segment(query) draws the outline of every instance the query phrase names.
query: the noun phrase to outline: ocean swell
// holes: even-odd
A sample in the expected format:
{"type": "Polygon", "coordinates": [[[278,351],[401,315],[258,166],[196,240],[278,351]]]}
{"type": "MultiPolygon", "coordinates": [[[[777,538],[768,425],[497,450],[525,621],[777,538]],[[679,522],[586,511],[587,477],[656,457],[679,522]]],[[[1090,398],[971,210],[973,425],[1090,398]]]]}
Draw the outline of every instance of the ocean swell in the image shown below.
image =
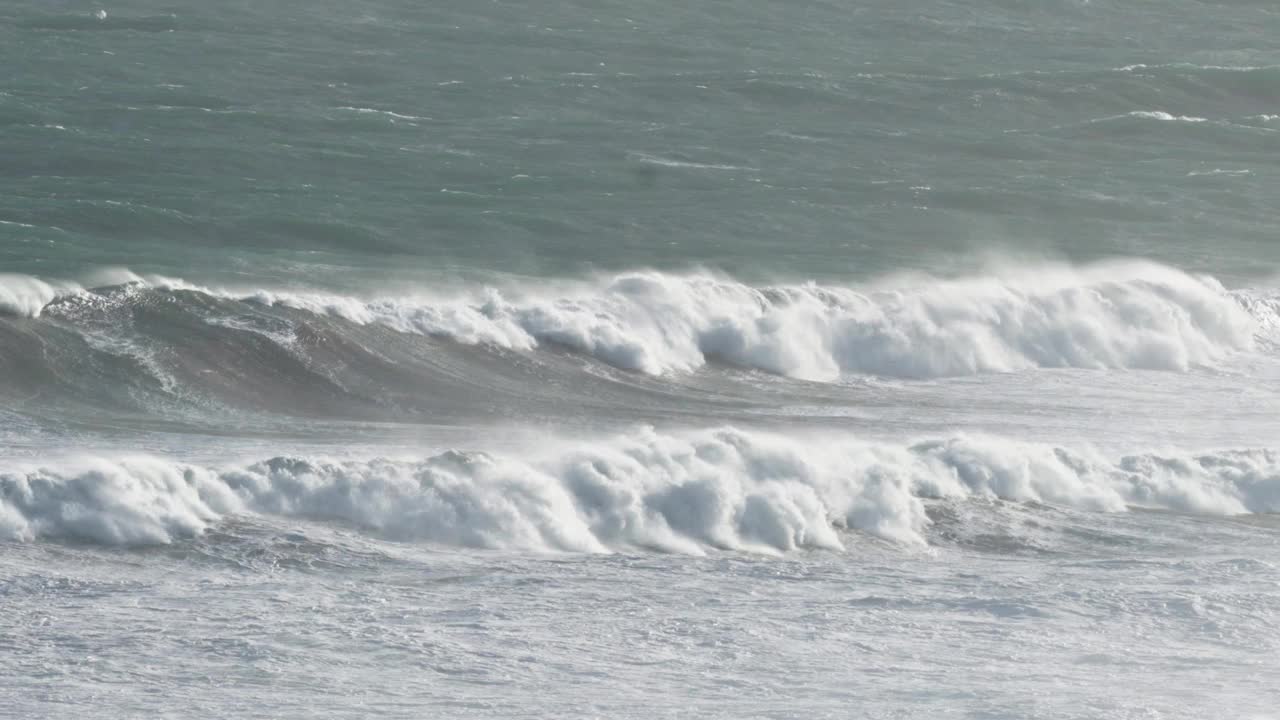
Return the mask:
{"type": "Polygon", "coordinates": [[[1049,504],[1089,511],[1120,512],[1132,505],[1214,514],[1280,512],[1280,453],[1258,450],[1197,454],[1134,454],[1114,461],[1096,453],[983,436],[958,436],[909,444],[867,442],[852,437],[787,436],[726,428],[670,434],[644,428],[600,442],[548,443],[554,448],[525,456],[447,451],[422,460],[334,461],[283,456],[239,468],[213,469],[153,458],[91,459],[0,473],[0,539],[66,538],[114,545],[161,544],[199,534],[226,516],[256,514],[348,522],[382,538],[466,547],[597,553],[629,548],[695,554],[717,549],[777,553],[803,548],[846,549],[851,529],[911,547],[929,544],[926,501],[982,498],[1049,504]]]}

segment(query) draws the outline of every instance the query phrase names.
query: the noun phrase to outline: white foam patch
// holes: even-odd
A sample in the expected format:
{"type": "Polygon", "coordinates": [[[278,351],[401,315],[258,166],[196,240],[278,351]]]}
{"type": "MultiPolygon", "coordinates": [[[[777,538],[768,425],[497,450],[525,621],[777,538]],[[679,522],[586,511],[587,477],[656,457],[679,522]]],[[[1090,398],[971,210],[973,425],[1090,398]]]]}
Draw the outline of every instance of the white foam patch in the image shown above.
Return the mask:
{"type": "Polygon", "coordinates": [[[1174,115],[1170,113],[1162,111],[1132,111],[1123,116],[1116,116],[1144,119],[1150,119],[1168,122],[1175,122],[1198,123],[1208,122],[1207,118],[1194,116],[1174,115]]]}
{"type": "Polygon", "coordinates": [[[225,514],[243,511],[236,498],[213,472],[153,458],[140,457],[121,461],[83,459],[58,470],[39,469],[17,474],[0,474],[0,537],[25,541],[50,535],[114,545],[159,544],[201,532],[225,514]]]}
{"type": "Polygon", "coordinates": [[[111,544],[156,544],[198,534],[227,515],[257,513],[351,523],[381,537],[466,547],[595,553],[627,548],[698,554],[717,549],[778,553],[804,548],[843,550],[851,539],[840,530],[852,529],[912,547],[928,544],[927,498],[996,498],[1116,513],[1131,505],[1220,514],[1280,512],[1280,454],[1264,450],[1206,454],[1138,454],[1112,461],[1095,453],[988,437],[959,436],[907,445],[868,442],[845,436],[785,436],[726,428],[673,434],[644,429],[600,442],[552,443],[542,454],[519,457],[449,451],[420,461],[387,460],[345,461],[281,457],[240,468],[215,470],[150,458],[77,461],[58,468],[33,468],[0,474],[0,539],[21,540],[56,537],[111,544]]]}
{"type": "Polygon", "coordinates": [[[1275,341],[1280,335],[1280,297],[1273,293],[1253,290],[1242,290],[1231,293],[1234,299],[1251,317],[1257,330],[1257,334],[1275,341]]]}
{"type": "Polygon", "coordinates": [[[339,110],[357,113],[358,114],[372,114],[381,115],[393,120],[422,121],[431,120],[429,118],[407,114],[398,113],[393,111],[371,108],[346,106],[336,108],[339,110]]]}

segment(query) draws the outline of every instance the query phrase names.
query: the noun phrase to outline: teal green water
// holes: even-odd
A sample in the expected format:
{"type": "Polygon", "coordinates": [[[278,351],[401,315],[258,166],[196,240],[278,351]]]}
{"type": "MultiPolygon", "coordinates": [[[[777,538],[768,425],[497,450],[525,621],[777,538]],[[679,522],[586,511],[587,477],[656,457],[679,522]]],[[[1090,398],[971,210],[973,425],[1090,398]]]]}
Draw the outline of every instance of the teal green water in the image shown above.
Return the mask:
{"type": "Polygon", "coordinates": [[[1118,255],[1147,257],[1231,279],[1269,273],[1280,256],[1276,235],[1280,163],[1280,17],[1270,3],[1059,1],[972,3],[714,2],[691,7],[669,2],[218,2],[126,0],[97,8],[76,2],[4,3],[0,13],[0,271],[71,278],[106,265],[194,280],[370,289],[391,276],[412,283],[499,273],[566,277],[639,267],[720,269],[744,280],[859,277],[905,268],[962,273],[1000,256],[1088,259],[1118,255]]]}
{"type": "Polygon", "coordinates": [[[1280,656],[1280,19],[1276,0],[99,0],[0,0],[0,716],[27,718],[725,718],[963,718],[971,720],[1275,719],[1280,656]]]}

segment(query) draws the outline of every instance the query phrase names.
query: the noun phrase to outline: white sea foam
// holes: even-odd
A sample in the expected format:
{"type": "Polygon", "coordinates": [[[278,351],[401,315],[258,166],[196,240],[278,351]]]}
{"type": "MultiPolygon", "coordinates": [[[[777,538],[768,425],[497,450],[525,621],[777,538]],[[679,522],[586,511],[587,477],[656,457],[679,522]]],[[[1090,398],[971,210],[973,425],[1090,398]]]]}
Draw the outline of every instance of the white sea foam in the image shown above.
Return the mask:
{"type": "Polygon", "coordinates": [[[641,152],[630,152],[627,157],[642,164],[672,168],[719,170],[753,170],[750,168],[741,166],[718,163],[705,163],[668,158],[641,152]]]}
{"type": "Polygon", "coordinates": [[[1181,122],[1198,123],[1207,122],[1207,118],[1193,116],[1175,115],[1162,111],[1134,111],[1126,114],[1127,117],[1146,119],[1152,119],[1170,122],[1176,121],[1181,122]]]}
{"type": "Polygon", "coordinates": [[[1253,72],[1263,70],[1275,69],[1277,66],[1224,65],[1206,65],[1186,63],[1149,64],[1139,63],[1113,69],[1118,72],[1131,72],[1139,70],[1158,69],[1175,69],[1196,71],[1201,70],[1206,70],[1230,72],[1253,72]]]}
{"type": "Polygon", "coordinates": [[[1187,173],[1187,177],[1220,176],[1243,176],[1252,174],[1252,170],[1248,169],[1240,169],[1232,170],[1217,168],[1206,171],[1192,171],[1187,173]]]}
{"type": "Polygon", "coordinates": [[[339,110],[357,113],[358,114],[375,114],[394,119],[413,121],[425,121],[431,119],[429,118],[407,114],[399,113],[392,111],[373,108],[369,108],[346,106],[342,106],[337,108],[339,110]]]}
{"type": "Polygon", "coordinates": [[[1280,297],[1272,293],[1244,290],[1233,292],[1235,301],[1248,312],[1258,330],[1259,334],[1268,338],[1273,342],[1280,337],[1280,297]]]}
{"type": "Polygon", "coordinates": [[[0,472],[0,537],[19,540],[60,537],[111,544],[158,544],[197,534],[228,515],[259,513],[352,523],[382,537],[459,546],[596,553],[631,547],[697,554],[716,548],[774,553],[803,548],[845,549],[850,538],[839,530],[851,529],[914,547],[928,544],[927,499],[1001,498],[1113,513],[1134,505],[1216,514],[1280,512],[1280,454],[1262,450],[1199,454],[1139,454],[1112,461],[1095,453],[988,437],[960,436],[905,445],[866,442],[847,437],[792,437],[731,429],[663,433],[646,428],[601,442],[549,443],[554,449],[519,457],[448,451],[421,461],[332,461],[282,457],[240,468],[220,471],[149,458],[75,461],[60,467],[0,472]]]}

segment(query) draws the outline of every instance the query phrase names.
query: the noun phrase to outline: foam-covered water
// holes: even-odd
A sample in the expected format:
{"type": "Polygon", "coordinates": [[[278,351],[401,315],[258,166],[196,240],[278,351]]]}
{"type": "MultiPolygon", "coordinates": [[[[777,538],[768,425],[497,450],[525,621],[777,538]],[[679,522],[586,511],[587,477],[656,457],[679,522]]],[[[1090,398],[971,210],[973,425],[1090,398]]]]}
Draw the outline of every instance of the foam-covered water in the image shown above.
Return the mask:
{"type": "Polygon", "coordinates": [[[216,470],[149,457],[83,458],[50,467],[39,466],[0,476],[0,533],[12,540],[63,538],[114,545],[168,544],[202,534],[228,516],[269,515],[343,521],[381,538],[509,550],[600,552],[646,550],[703,555],[710,549],[776,553],[808,548],[846,550],[840,532],[854,530],[909,546],[929,545],[927,501],[998,500],[1109,512],[1141,507],[1228,516],[1280,512],[1280,454],[1266,450],[1241,450],[1197,455],[1136,454],[1110,461],[1097,454],[989,437],[953,437],[896,446],[840,437],[789,438],[727,429],[665,436],[648,428],[626,436],[571,445],[542,458],[448,451],[422,460],[331,461],[280,456],[241,468],[216,470]]]}
{"type": "Polygon", "coordinates": [[[1280,55],[1268,43],[1280,19],[1266,3],[1124,2],[919,3],[546,3],[120,0],[98,7],[58,1],[0,8],[0,271],[0,715],[18,717],[665,717],[1274,718],[1280,613],[1280,289],[1278,285],[1280,55]]]}

